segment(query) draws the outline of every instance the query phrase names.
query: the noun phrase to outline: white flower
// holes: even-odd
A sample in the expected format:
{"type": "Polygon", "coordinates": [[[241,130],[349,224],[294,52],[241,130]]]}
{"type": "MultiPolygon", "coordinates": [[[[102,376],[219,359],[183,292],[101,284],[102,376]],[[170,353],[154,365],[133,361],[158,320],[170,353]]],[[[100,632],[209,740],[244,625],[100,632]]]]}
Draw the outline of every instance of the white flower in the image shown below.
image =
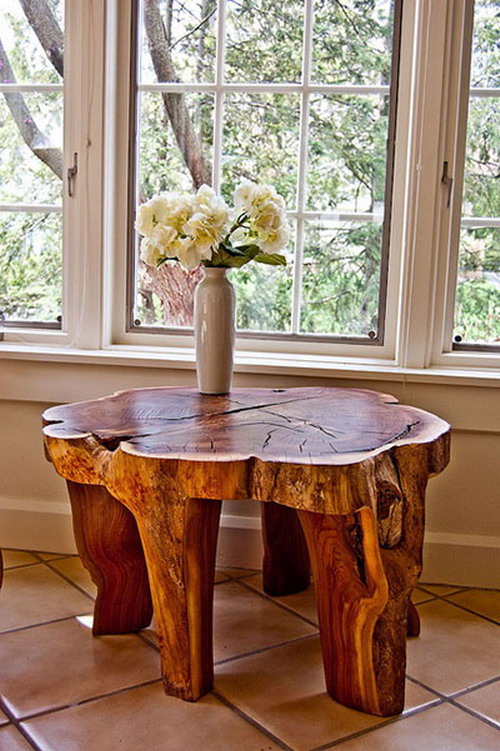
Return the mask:
{"type": "Polygon", "coordinates": [[[139,233],[144,236],[149,236],[153,230],[154,224],[154,213],[152,208],[148,203],[140,205],[137,211],[135,226],[139,233]]]}
{"type": "Polygon", "coordinates": [[[251,216],[251,228],[259,233],[267,233],[278,230],[285,221],[285,216],[282,208],[273,201],[269,199],[258,204],[251,216]]]}
{"type": "Polygon", "coordinates": [[[264,253],[275,253],[283,249],[287,244],[289,240],[289,233],[286,227],[282,227],[277,230],[269,233],[263,238],[258,241],[259,246],[264,253]]]}
{"type": "Polygon", "coordinates": [[[256,190],[259,187],[254,183],[245,179],[235,190],[234,193],[234,200],[236,208],[243,208],[247,210],[251,207],[256,190]]]}
{"type": "Polygon", "coordinates": [[[140,255],[142,260],[147,264],[151,266],[156,266],[163,256],[161,252],[157,246],[153,245],[147,237],[143,237],[140,247],[140,255]]]}
{"type": "Polygon", "coordinates": [[[168,257],[173,257],[167,253],[177,238],[177,232],[171,227],[158,224],[153,230],[149,238],[152,245],[156,246],[162,253],[168,257]]]}
{"type": "Polygon", "coordinates": [[[196,268],[206,256],[207,250],[200,248],[189,236],[178,240],[176,244],[176,255],[183,266],[188,270],[196,268]]]}

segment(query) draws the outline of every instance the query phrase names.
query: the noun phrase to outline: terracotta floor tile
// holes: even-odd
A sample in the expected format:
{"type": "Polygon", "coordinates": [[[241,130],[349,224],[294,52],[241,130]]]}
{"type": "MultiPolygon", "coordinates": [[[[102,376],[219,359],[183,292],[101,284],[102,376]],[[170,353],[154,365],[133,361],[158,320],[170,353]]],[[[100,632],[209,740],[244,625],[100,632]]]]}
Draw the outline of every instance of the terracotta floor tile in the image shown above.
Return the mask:
{"type": "Polygon", "coordinates": [[[435,600],[418,606],[418,610],[421,618],[421,633],[419,638],[409,640],[407,644],[408,650],[407,673],[433,689],[445,694],[451,694],[460,690],[500,675],[500,628],[472,614],[455,607],[441,600],[435,600]]]}
{"type": "Polygon", "coordinates": [[[479,713],[484,717],[496,723],[500,726],[500,680],[494,683],[466,694],[456,699],[458,703],[479,713]]]}
{"type": "Polygon", "coordinates": [[[3,549],[2,553],[4,569],[8,569],[13,567],[39,563],[38,559],[35,556],[28,552],[15,550],[9,550],[3,549]]]}
{"type": "Polygon", "coordinates": [[[2,606],[0,610],[0,631],[15,628],[31,625],[51,620],[88,612],[92,610],[92,602],[72,586],[42,564],[6,570],[2,590],[2,606]]]}
{"type": "MultiPolygon", "coordinates": [[[[318,636],[221,665],[216,668],[215,687],[221,694],[283,741],[299,751],[322,745],[380,723],[384,719],[346,708],[335,702],[326,694],[319,641],[318,636]]],[[[409,682],[407,686],[407,707],[413,707],[437,700],[434,695],[409,682]]]]}
{"type": "Polygon", "coordinates": [[[25,739],[19,731],[14,726],[10,726],[0,729],[0,751],[33,751],[32,747],[25,739]]]}
{"type": "Polygon", "coordinates": [[[51,566],[59,571],[93,597],[95,597],[97,593],[97,588],[91,579],[90,575],[83,565],[78,557],[73,557],[51,561],[51,566]]]}
{"type": "Polygon", "coordinates": [[[498,751],[499,743],[499,735],[496,729],[450,705],[443,705],[430,708],[422,712],[341,744],[338,751],[406,751],[411,748],[419,751],[498,751]]]}
{"type": "Polygon", "coordinates": [[[195,703],[188,703],[165,695],[159,683],[121,693],[110,697],[49,715],[24,723],[31,736],[43,751],[117,751],[241,751],[279,751],[279,747],[258,730],[212,696],[207,696],[195,703]]]}
{"type": "MultiPolygon", "coordinates": [[[[273,597],[272,599],[285,605],[299,614],[316,623],[318,619],[317,614],[314,586],[312,583],[308,589],[298,593],[279,597],[273,597]]],[[[262,592],[262,574],[257,574],[245,580],[246,583],[262,592]]]]}
{"type": "MultiPolygon", "coordinates": [[[[215,587],[214,594],[214,658],[215,662],[247,653],[307,635],[316,633],[317,629],[260,596],[234,582],[225,582],[215,587]]],[[[157,645],[158,641],[153,624],[150,629],[145,630],[145,635],[157,645]]]]}
{"type": "Polygon", "coordinates": [[[105,693],[158,678],[160,673],[159,655],[135,635],[93,637],[91,631],[76,619],[70,619],[33,628],[0,635],[0,663],[2,667],[0,678],[0,691],[7,706],[19,717],[24,716],[58,706],[63,706],[105,693]]]}
{"type": "Polygon", "coordinates": [[[447,598],[450,602],[454,602],[500,623],[500,591],[472,589],[455,595],[450,596],[447,598]]]}

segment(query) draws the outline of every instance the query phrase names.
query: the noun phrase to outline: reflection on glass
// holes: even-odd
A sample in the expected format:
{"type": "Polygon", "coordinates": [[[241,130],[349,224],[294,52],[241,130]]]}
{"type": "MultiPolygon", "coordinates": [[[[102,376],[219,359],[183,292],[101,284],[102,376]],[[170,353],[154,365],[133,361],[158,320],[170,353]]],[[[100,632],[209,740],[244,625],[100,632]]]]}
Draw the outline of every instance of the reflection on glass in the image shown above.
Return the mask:
{"type": "Polygon", "coordinates": [[[211,182],[212,137],[213,127],[213,95],[202,93],[198,94],[142,93],[138,118],[140,127],[139,138],[140,147],[139,170],[139,202],[146,200],[156,193],[163,191],[192,191],[195,185],[211,182]],[[174,111],[181,125],[175,136],[168,113],[174,111]]]}
{"type": "Polygon", "coordinates": [[[0,254],[0,310],[5,320],[52,322],[61,314],[62,296],[62,216],[54,212],[49,214],[0,211],[0,246],[3,250],[0,254]]]}
{"type": "Polygon", "coordinates": [[[472,58],[471,87],[500,87],[500,0],[475,0],[474,9],[473,49],[472,58]]]}
{"type": "Polygon", "coordinates": [[[461,236],[454,335],[460,337],[462,341],[491,344],[500,343],[500,228],[468,228],[462,230],[461,236]]]}
{"type": "Polygon", "coordinates": [[[312,76],[313,81],[324,84],[363,84],[386,85],[390,83],[393,24],[393,12],[394,0],[374,0],[370,2],[361,2],[357,0],[344,0],[340,3],[329,0],[316,0],[313,31],[312,76]]]}
{"type": "Polygon", "coordinates": [[[389,97],[383,96],[313,95],[311,99],[308,174],[307,178],[308,192],[308,208],[312,210],[326,210],[366,212],[382,211],[385,189],[389,97]]]}
{"type": "Polygon", "coordinates": [[[140,79],[142,83],[177,81],[186,83],[199,82],[211,82],[214,78],[216,36],[216,0],[142,0],[141,59],[141,68],[140,79]]]}
{"type": "Polygon", "coordinates": [[[0,203],[38,203],[49,204],[60,203],[62,186],[62,94],[52,93],[37,94],[31,93],[9,94],[0,98],[0,203]]]}
{"type": "Polygon", "coordinates": [[[278,2],[267,0],[228,0],[226,26],[226,80],[234,82],[300,82],[301,65],[304,0],[282,0],[278,2]]]}
{"type": "Polygon", "coordinates": [[[382,225],[374,222],[359,222],[355,223],[333,221],[313,222],[306,226],[303,266],[303,284],[301,318],[301,331],[306,333],[331,334],[367,337],[370,331],[377,331],[380,272],[382,225]]]}
{"type": "Polygon", "coordinates": [[[64,0],[57,0],[43,5],[43,14],[39,2],[25,2],[25,12],[18,0],[0,0],[0,83],[62,83],[64,46],[63,26],[64,10],[64,0]],[[45,52],[38,38],[37,33],[46,40],[47,52],[45,52]]]}
{"type": "Polygon", "coordinates": [[[295,95],[263,94],[226,94],[223,136],[223,193],[226,200],[230,200],[234,189],[242,179],[248,179],[256,182],[273,184],[278,192],[284,197],[288,208],[293,208],[295,200],[297,173],[299,121],[299,97],[295,95]]]}

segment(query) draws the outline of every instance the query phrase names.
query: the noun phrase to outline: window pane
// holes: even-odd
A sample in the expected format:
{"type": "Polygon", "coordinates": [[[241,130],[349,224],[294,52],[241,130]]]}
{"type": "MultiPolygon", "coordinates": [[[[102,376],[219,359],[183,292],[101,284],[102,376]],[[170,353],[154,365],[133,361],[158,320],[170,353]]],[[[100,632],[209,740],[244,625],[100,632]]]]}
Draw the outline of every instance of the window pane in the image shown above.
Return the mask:
{"type": "Polygon", "coordinates": [[[500,217],[500,191],[499,176],[500,154],[500,88],[499,98],[472,98],[469,105],[466,154],[464,195],[462,213],[467,216],[494,217],[500,217]]]}
{"type": "Polygon", "coordinates": [[[308,208],[318,211],[323,210],[366,212],[382,211],[385,191],[387,140],[389,113],[389,96],[371,96],[318,95],[311,97],[308,179],[308,208]]]}
{"type": "Polygon", "coordinates": [[[471,87],[490,88],[487,97],[473,91],[469,100],[462,210],[462,228],[460,236],[454,329],[453,334],[454,342],[460,344],[500,345],[500,182],[498,178],[500,159],[500,0],[476,0],[474,7],[474,21],[472,50],[471,87]]]}
{"type": "Polygon", "coordinates": [[[213,116],[213,94],[200,94],[142,93],[138,117],[140,150],[139,161],[140,202],[159,192],[176,190],[191,191],[196,177],[201,182],[211,183],[211,173],[213,116]],[[170,111],[178,124],[177,133],[173,130],[169,116],[170,111]],[[189,156],[190,170],[185,162],[189,156]],[[184,126],[189,122],[189,130],[184,126]]]}
{"type": "MultiPolygon", "coordinates": [[[[251,264],[230,274],[237,288],[237,322],[240,330],[302,334],[315,333],[366,337],[377,328],[381,259],[387,248],[382,249],[382,228],[388,171],[389,119],[395,115],[389,104],[394,9],[400,0],[347,0],[343,2],[292,0],[226,0],[224,69],[223,81],[214,82],[217,27],[213,2],[198,0],[194,3],[141,0],[143,16],[141,83],[138,118],[140,138],[137,196],[139,203],[162,191],[190,191],[212,178],[230,206],[235,188],[243,180],[272,184],[285,200],[287,209],[301,225],[307,224],[305,248],[295,248],[297,259],[306,258],[303,273],[290,261],[287,267],[272,268],[251,264]],[[368,92],[313,91],[302,83],[302,71],[309,68],[302,56],[311,46],[303,40],[305,11],[314,4],[313,80],[321,84],[368,85],[368,92]],[[185,91],[147,92],[148,84],[156,81],[189,83],[185,91]],[[351,296],[334,305],[328,300],[322,308],[323,293],[331,297],[333,288],[344,283],[351,296]],[[310,213],[341,215],[336,222],[309,223],[310,213]],[[199,48],[194,44],[202,26],[207,52],[200,67],[199,48]],[[342,260],[344,249],[354,259],[342,260]],[[341,223],[343,213],[353,224],[341,223]],[[294,309],[302,295],[302,309],[294,309]],[[296,84],[291,92],[283,84],[296,84]],[[303,290],[295,288],[303,277],[303,290]],[[212,164],[219,173],[210,176],[212,164]],[[365,223],[367,213],[376,219],[365,223]]],[[[169,264],[154,270],[137,260],[135,315],[137,325],[189,326],[192,321],[192,296],[197,277],[169,264]]],[[[293,259],[291,243],[285,252],[293,259]]]]}
{"type": "Polygon", "coordinates": [[[62,30],[63,25],[64,5],[63,0],[54,0],[48,3],[43,16],[40,12],[40,3],[26,1],[26,14],[17,0],[0,0],[0,39],[3,52],[0,56],[0,82],[5,83],[61,83],[64,41],[62,30]],[[44,32],[47,43],[47,54],[37,38],[36,30],[44,32]]]}
{"type": "Polygon", "coordinates": [[[0,310],[5,320],[53,322],[62,314],[62,216],[57,213],[48,213],[0,212],[0,310]]]}
{"type": "Polygon", "coordinates": [[[294,208],[295,201],[298,161],[299,97],[295,95],[267,94],[226,94],[223,138],[223,191],[227,200],[231,199],[233,190],[243,178],[257,182],[273,184],[278,192],[284,197],[288,208],[294,208]]]}
{"type": "Polygon", "coordinates": [[[300,80],[302,64],[303,0],[283,0],[277,2],[266,0],[228,0],[226,27],[226,80],[244,82],[296,82],[300,80]]]}
{"type": "Polygon", "coordinates": [[[475,0],[474,13],[474,30],[471,87],[500,87],[500,5],[499,0],[475,0]]]}
{"type": "Polygon", "coordinates": [[[293,269],[293,252],[286,253],[288,265],[284,267],[275,267],[262,264],[248,264],[242,268],[231,272],[230,278],[236,290],[236,306],[237,328],[241,330],[248,330],[260,332],[289,332],[291,325],[291,304],[293,269]]]}
{"type": "Polygon", "coordinates": [[[325,221],[306,224],[303,269],[303,293],[301,315],[301,332],[368,337],[371,331],[377,332],[378,314],[382,225],[374,222],[350,222],[325,221]]]}
{"type": "Polygon", "coordinates": [[[393,12],[394,0],[344,0],[340,3],[329,0],[316,0],[315,4],[312,78],[315,82],[337,84],[389,84],[391,68],[393,12]]]}
{"type": "Polygon", "coordinates": [[[216,0],[142,0],[141,59],[141,80],[144,84],[158,81],[207,82],[213,81],[214,77],[216,36],[216,0]]]}
{"type": "Polygon", "coordinates": [[[500,228],[462,229],[461,237],[455,324],[455,335],[467,342],[486,343],[500,343],[500,228]]]}
{"type": "Polygon", "coordinates": [[[16,93],[5,93],[0,100],[0,203],[33,203],[52,204],[61,202],[62,148],[62,94],[16,93]]]}
{"type": "Polygon", "coordinates": [[[56,326],[62,315],[62,210],[63,144],[63,97],[62,88],[64,41],[64,0],[52,0],[42,4],[34,0],[0,0],[0,82],[4,84],[24,84],[30,87],[29,91],[16,91],[15,87],[5,88],[0,95],[0,311],[5,322],[51,323],[56,326]],[[56,90],[42,90],[46,84],[56,84],[56,90]],[[38,212],[30,208],[43,206],[38,212]]]}

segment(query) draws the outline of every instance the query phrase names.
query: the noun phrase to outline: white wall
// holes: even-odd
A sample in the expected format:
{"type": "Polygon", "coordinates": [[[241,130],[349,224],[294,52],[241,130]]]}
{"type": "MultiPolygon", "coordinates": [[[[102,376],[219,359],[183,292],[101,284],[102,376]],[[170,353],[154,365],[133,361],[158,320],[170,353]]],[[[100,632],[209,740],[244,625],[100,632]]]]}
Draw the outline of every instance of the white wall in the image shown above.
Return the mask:
{"type": "MultiPolygon", "coordinates": [[[[430,481],[428,494],[424,580],[500,587],[500,391],[497,381],[419,372],[412,374],[395,371],[383,376],[370,372],[358,378],[351,372],[337,373],[335,378],[284,374],[237,373],[235,386],[282,386],[335,385],[370,388],[393,394],[403,402],[435,412],[452,424],[452,461],[446,472],[430,481]]],[[[151,385],[194,385],[194,373],[191,368],[173,370],[168,368],[73,362],[45,362],[12,358],[0,360],[0,542],[1,546],[65,552],[74,551],[70,517],[64,483],[44,457],[41,433],[41,413],[48,405],[91,398],[121,389],[151,385]]],[[[227,502],[225,509],[219,556],[227,565],[259,565],[258,505],[251,502],[227,502]]]]}

